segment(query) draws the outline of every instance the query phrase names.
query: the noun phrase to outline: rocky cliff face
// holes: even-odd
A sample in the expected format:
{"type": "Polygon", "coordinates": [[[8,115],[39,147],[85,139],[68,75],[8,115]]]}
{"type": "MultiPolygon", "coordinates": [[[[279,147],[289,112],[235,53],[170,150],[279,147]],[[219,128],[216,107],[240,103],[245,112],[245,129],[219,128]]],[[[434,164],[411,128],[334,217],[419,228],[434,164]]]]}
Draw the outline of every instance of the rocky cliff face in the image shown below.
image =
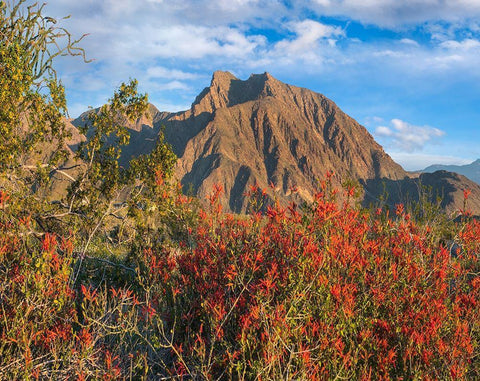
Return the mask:
{"type": "Polygon", "coordinates": [[[277,80],[267,73],[252,76],[243,82],[227,72],[215,72],[210,85],[196,98],[190,110],[174,114],[165,114],[155,121],[155,126],[166,125],[165,135],[178,157],[177,174],[186,188],[190,188],[201,197],[209,193],[214,183],[221,183],[225,190],[224,202],[226,207],[236,212],[244,211],[247,205],[244,194],[249,185],[257,184],[273,197],[269,184],[274,184],[277,198],[289,197],[291,188],[297,187],[299,199],[310,200],[327,171],[335,172],[334,181],[353,179],[363,181],[383,177],[397,180],[406,177],[406,172],[388,156],[374,140],[367,130],[339,109],[333,102],[322,95],[306,89],[288,85],[277,80]]]}

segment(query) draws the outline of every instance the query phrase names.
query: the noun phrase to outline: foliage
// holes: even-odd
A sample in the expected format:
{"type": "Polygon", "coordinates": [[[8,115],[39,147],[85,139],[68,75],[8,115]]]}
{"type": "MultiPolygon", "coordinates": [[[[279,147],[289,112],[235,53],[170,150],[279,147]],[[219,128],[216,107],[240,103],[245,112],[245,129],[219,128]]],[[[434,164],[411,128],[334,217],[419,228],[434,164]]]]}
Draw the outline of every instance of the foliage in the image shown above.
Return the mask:
{"type": "MultiPolygon", "coordinates": [[[[146,230],[132,247],[132,256],[116,263],[107,260],[86,266],[80,284],[72,288],[68,281],[75,249],[75,238],[46,234],[40,238],[27,233],[32,222],[27,217],[17,217],[9,213],[8,196],[2,193],[1,250],[0,272],[3,321],[0,325],[2,339],[0,373],[3,377],[62,376],[74,370],[79,377],[150,378],[182,375],[199,379],[332,379],[336,377],[362,379],[449,379],[474,379],[479,377],[480,305],[479,222],[472,219],[454,225],[452,232],[461,251],[454,256],[436,237],[440,232],[418,223],[399,205],[392,217],[387,210],[363,210],[347,201],[338,206],[330,193],[319,193],[307,212],[301,212],[293,205],[287,208],[269,207],[265,215],[255,214],[241,218],[223,213],[218,206],[219,187],[213,194],[210,210],[197,212],[200,220],[186,228],[185,238],[178,242],[153,239],[156,232],[146,230]],[[104,274],[94,277],[92,270],[104,274]]],[[[168,188],[164,188],[179,217],[188,213],[190,200],[168,188]]]]}
{"type": "Polygon", "coordinates": [[[95,226],[95,222],[112,209],[114,201],[118,201],[122,192],[128,186],[133,184],[128,169],[120,167],[119,163],[122,147],[129,143],[129,133],[126,124],[139,118],[146,110],[148,106],[148,96],[137,94],[137,83],[134,79],[127,84],[123,83],[110,100],[98,110],[91,111],[88,115],[85,127],[80,131],[87,135],[87,140],[80,143],[76,153],[77,157],[84,163],[80,176],[71,184],[67,198],[68,209],[71,214],[84,216],[84,226],[95,226]]]}
{"type": "Polygon", "coordinates": [[[149,270],[146,275],[159,301],[153,306],[175,339],[170,343],[178,358],[171,366],[171,372],[203,378],[266,379],[419,379],[478,378],[480,369],[478,355],[480,328],[479,236],[480,224],[474,221],[455,227],[459,245],[463,248],[460,256],[453,258],[444,246],[432,243],[435,232],[425,225],[417,225],[399,204],[393,217],[383,210],[368,212],[345,203],[339,207],[326,193],[319,193],[308,214],[299,213],[294,206],[269,208],[265,217],[256,215],[240,220],[228,215],[204,212],[195,236],[195,246],[180,250],[144,250],[149,270]]]}
{"type": "Polygon", "coordinates": [[[27,164],[28,160],[38,149],[41,142],[55,141],[56,148],[46,162],[53,165],[65,156],[63,145],[66,134],[62,117],[66,112],[66,103],[63,86],[58,80],[52,64],[55,58],[61,55],[81,56],[85,58],[83,50],[76,45],[82,38],[74,40],[64,28],[56,26],[58,20],[42,15],[43,6],[32,5],[24,8],[25,0],[21,0],[13,4],[0,2],[0,102],[2,106],[0,110],[0,174],[11,176],[14,170],[27,164]]]}

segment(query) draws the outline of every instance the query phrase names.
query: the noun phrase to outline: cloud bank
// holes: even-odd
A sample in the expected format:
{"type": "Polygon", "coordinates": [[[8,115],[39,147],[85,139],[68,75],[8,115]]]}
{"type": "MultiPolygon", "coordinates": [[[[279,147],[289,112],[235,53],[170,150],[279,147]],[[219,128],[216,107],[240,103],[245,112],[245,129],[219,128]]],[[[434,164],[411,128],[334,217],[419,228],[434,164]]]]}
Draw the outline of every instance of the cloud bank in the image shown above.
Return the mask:
{"type": "Polygon", "coordinates": [[[371,24],[387,28],[397,28],[419,23],[438,21],[463,22],[480,17],[480,2],[476,0],[367,0],[313,0],[313,8],[317,13],[333,16],[342,16],[368,24],[371,24]]]}

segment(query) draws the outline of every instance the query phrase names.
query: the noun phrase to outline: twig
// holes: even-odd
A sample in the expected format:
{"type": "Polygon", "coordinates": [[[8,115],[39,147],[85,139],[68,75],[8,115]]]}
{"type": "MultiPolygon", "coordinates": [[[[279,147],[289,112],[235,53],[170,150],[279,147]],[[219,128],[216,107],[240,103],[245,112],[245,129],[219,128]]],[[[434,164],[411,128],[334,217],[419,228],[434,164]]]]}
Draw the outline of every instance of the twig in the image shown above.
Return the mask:
{"type": "Polygon", "coordinates": [[[94,257],[88,255],[84,255],[84,258],[104,263],[109,265],[113,267],[119,267],[125,270],[130,271],[136,275],[137,275],[136,270],[127,266],[123,265],[119,263],[112,262],[108,260],[102,258],[94,257]]]}

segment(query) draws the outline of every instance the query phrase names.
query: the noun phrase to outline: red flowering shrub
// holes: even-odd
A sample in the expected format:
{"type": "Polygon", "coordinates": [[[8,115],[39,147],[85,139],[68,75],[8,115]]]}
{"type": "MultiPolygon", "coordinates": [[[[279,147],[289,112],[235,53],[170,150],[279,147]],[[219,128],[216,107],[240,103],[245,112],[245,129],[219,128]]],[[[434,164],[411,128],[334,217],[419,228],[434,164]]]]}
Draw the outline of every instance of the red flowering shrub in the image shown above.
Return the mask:
{"type": "Polygon", "coordinates": [[[144,373],[145,366],[143,341],[139,341],[136,333],[139,329],[137,313],[140,303],[131,291],[123,289],[106,289],[96,284],[97,289],[82,284],[77,288],[72,287],[73,237],[62,238],[53,233],[41,233],[35,230],[36,226],[28,216],[18,217],[18,210],[10,211],[17,200],[2,193],[0,206],[0,379],[65,379],[69,378],[117,380],[120,375],[126,376],[127,372],[144,373]]]}
{"type": "Polygon", "coordinates": [[[462,253],[454,259],[427,225],[417,225],[399,204],[393,217],[385,210],[369,213],[345,203],[340,206],[323,194],[319,194],[306,212],[300,212],[293,205],[288,208],[269,207],[265,216],[255,214],[244,219],[221,213],[212,197],[212,213],[202,213],[198,229],[192,233],[192,245],[185,245],[181,250],[146,248],[143,255],[149,269],[146,275],[153,295],[152,316],[156,316],[169,336],[173,358],[170,372],[205,378],[320,379],[341,377],[368,379],[410,378],[434,379],[479,377],[478,349],[480,336],[479,223],[472,221],[457,227],[462,253]]]}
{"type": "MultiPolygon", "coordinates": [[[[43,369],[39,364],[49,364],[48,368],[53,371],[57,371],[61,363],[55,363],[54,359],[62,359],[67,353],[72,356],[73,327],[75,323],[74,292],[69,286],[70,263],[69,258],[71,252],[69,239],[60,239],[52,234],[37,235],[31,234],[30,217],[16,218],[8,214],[2,201],[0,219],[0,299],[1,303],[0,342],[0,378],[13,379],[42,374],[43,369]]],[[[2,200],[9,198],[3,195],[2,200]]]]}
{"type": "Polygon", "coordinates": [[[175,191],[161,202],[174,208],[167,223],[181,225],[170,229],[179,241],[169,240],[152,228],[144,229],[114,277],[110,276],[102,264],[116,265],[108,261],[93,262],[84,266],[76,284],[72,281],[76,239],[49,233],[39,233],[32,218],[12,208],[16,201],[3,192],[0,204],[0,291],[1,309],[0,330],[0,378],[63,378],[74,375],[79,379],[100,378],[107,379],[173,377],[241,379],[326,379],[338,377],[360,379],[438,379],[453,378],[474,379],[479,377],[480,299],[480,223],[472,219],[450,226],[456,247],[444,245],[441,234],[427,222],[417,223],[400,204],[392,217],[387,209],[365,210],[352,206],[349,200],[339,205],[324,186],[312,204],[300,210],[293,204],[286,208],[271,205],[264,213],[241,217],[223,213],[218,203],[219,187],[210,199],[211,210],[198,212],[198,222],[191,224],[189,201],[175,191]]]}

